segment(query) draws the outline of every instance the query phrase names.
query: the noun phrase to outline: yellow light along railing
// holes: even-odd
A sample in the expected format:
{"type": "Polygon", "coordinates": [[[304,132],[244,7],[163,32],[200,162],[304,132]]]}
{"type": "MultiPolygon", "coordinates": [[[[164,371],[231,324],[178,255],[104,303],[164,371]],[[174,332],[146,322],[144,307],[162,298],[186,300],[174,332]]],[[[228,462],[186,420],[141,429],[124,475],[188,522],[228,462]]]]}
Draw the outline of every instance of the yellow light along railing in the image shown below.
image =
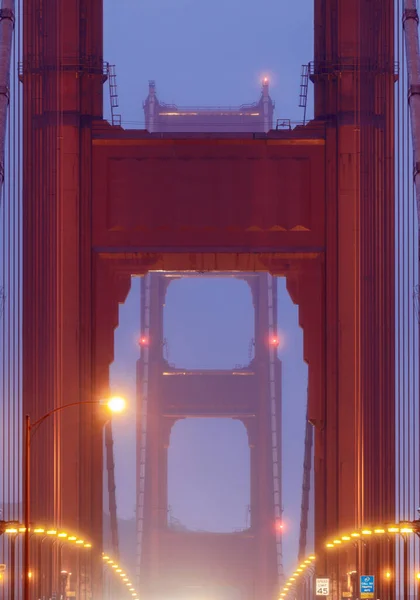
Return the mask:
{"type": "Polygon", "coordinates": [[[120,577],[121,583],[127,587],[127,591],[134,600],[139,600],[139,597],[132,583],[127,575],[117,562],[112,559],[112,558],[103,552],[102,557],[104,565],[108,568],[114,573],[116,577],[120,577]]]}
{"type": "MultiPolygon", "coordinates": [[[[29,533],[37,535],[43,535],[59,539],[66,542],[74,543],[77,547],[89,549],[92,548],[92,544],[88,541],[83,539],[79,536],[56,527],[46,527],[39,525],[29,528],[29,533]]],[[[4,533],[10,535],[16,535],[26,533],[26,527],[19,525],[14,525],[5,527],[4,533]]]]}
{"type": "Polygon", "coordinates": [[[295,571],[288,579],[284,585],[279,596],[279,600],[285,600],[290,592],[297,586],[302,579],[309,571],[314,565],[316,557],[312,554],[305,558],[295,571]]]}
{"type": "MultiPolygon", "coordinates": [[[[416,524],[409,522],[400,522],[400,523],[381,525],[373,527],[365,527],[358,529],[329,538],[325,544],[326,550],[338,549],[342,546],[351,543],[355,543],[359,540],[365,541],[371,538],[401,535],[410,535],[418,531],[414,526],[416,524]]],[[[302,579],[314,565],[316,556],[311,554],[307,559],[305,559],[288,579],[283,587],[279,596],[279,600],[287,600],[289,593],[292,592],[302,579]]],[[[420,581],[420,572],[417,577],[420,581]]]]}
{"type": "Polygon", "coordinates": [[[398,535],[396,534],[409,535],[415,533],[416,531],[412,523],[408,522],[400,522],[402,523],[381,525],[374,527],[366,527],[333,537],[328,540],[324,546],[328,549],[333,549],[349,543],[353,543],[360,539],[365,540],[374,537],[381,537],[389,535],[398,535]]]}

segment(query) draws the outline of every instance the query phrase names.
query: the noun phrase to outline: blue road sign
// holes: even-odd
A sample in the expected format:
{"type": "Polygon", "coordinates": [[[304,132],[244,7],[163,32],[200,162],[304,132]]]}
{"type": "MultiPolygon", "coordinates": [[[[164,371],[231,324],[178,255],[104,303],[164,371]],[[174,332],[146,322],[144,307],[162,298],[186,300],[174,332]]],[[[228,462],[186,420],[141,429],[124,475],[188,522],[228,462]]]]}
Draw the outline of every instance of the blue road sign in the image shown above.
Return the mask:
{"type": "Polygon", "coordinates": [[[360,579],[360,591],[362,599],[364,594],[374,594],[375,588],[374,580],[374,576],[361,576],[360,579]]]}

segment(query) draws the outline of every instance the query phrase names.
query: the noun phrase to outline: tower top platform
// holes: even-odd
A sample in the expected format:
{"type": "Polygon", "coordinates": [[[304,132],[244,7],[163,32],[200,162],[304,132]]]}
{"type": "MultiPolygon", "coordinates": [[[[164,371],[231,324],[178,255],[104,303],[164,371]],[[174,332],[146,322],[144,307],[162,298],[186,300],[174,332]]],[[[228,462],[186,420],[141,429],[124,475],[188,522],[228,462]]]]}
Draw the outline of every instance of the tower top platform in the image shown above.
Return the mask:
{"type": "Polygon", "coordinates": [[[268,132],[273,126],[274,103],[269,94],[269,83],[268,78],[264,78],[262,82],[261,96],[258,102],[232,107],[219,106],[215,107],[178,107],[177,105],[160,102],[157,96],[155,81],[149,81],[149,93],[143,105],[145,118],[145,126],[148,131],[165,133],[188,132],[200,133],[211,132],[268,132]]]}

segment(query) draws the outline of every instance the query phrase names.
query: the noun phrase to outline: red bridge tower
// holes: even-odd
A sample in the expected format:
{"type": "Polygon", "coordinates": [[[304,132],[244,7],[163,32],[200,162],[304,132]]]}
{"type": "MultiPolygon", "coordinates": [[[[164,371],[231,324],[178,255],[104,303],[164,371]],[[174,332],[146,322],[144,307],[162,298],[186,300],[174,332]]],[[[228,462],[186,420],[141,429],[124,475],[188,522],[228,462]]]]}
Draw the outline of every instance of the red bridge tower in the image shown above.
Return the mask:
{"type": "MultiPolygon", "coordinates": [[[[151,274],[142,279],[142,353],[138,364],[137,497],[138,572],[140,589],[155,592],[160,597],[179,594],[184,599],[189,589],[225,600],[214,589],[233,588],[241,599],[270,598],[276,595],[282,573],[281,523],[282,519],[281,476],[281,364],[277,357],[277,291],[276,278],[265,274],[242,275],[251,288],[255,313],[254,357],[247,367],[218,371],[174,369],[163,359],[163,311],[167,288],[172,280],[199,274],[192,272],[151,274]],[[220,417],[240,419],[246,427],[251,451],[251,523],[249,528],[239,533],[219,534],[175,531],[168,525],[167,470],[167,455],[172,427],[177,420],[190,417],[220,417]]],[[[237,108],[180,108],[160,103],[157,99],[154,82],[149,82],[149,93],[144,108],[147,130],[155,132],[264,132],[272,128],[274,105],[269,95],[269,85],[266,77],[262,83],[261,99],[258,103],[237,108]]],[[[236,275],[219,272],[219,277],[236,275]]]]}
{"type": "Polygon", "coordinates": [[[243,133],[268,132],[273,126],[274,104],[269,94],[269,78],[263,77],[260,100],[252,104],[245,104],[238,107],[180,107],[159,102],[156,91],[155,81],[149,81],[149,93],[144,104],[145,127],[149,132],[182,133],[198,133],[227,131],[231,133],[238,132],[243,133]]]}
{"type": "Polygon", "coordinates": [[[138,487],[137,517],[139,588],[146,597],[185,597],[189,588],[211,596],[214,588],[234,588],[239,595],[215,596],[223,600],[237,597],[246,600],[275,597],[282,573],[281,523],[282,515],[281,486],[281,364],[278,358],[276,278],[263,274],[243,275],[251,288],[255,313],[255,354],[249,365],[231,370],[185,370],[171,367],[163,356],[163,310],[167,287],[173,279],[195,274],[170,273],[162,274],[150,273],[142,281],[142,311],[141,358],[138,363],[137,483],[138,487]],[[177,420],[191,417],[216,417],[240,419],[246,427],[251,451],[251,526],[240,533],[221,534],[176,531],[168,526],[167,457],[171,428],[177,420]]]}
{"type": "MultiPolygon", "coordinates": [[[[314,0],[315,44],[311,75],[315,90],[314,122],[292,130],[263,133],[155,133],[113,127],[103,120],[103,17],[101,0],[26,0],[24,4],[22,81],[24,121],[23,140],[23,409],[35,419],[58,405],[101,398],[109,392],[109,366],[113,359],[114,329],[118,322],[118,303],[124,301],[130,286],[130,277],[154,271],[192,271],[259,272],[285,276],[304,332],[304,357],[309,366],[308,417],[315,426],[315,539],[318,574],[328,573],[338,582],[355,566],[356,556],[351,551],[340,563],[324,553],[325,536],[366,523],[388,522],[395,518],[395,417],[394,82],[394,0],[314,0]]],[[[85,531],[99,550],[102,544],[102,429],[105,417],[97,407],[87,404],[45,424],[43,435],[33,439],[32,466],[32,519],[85,531]]],[[[75,586],[101,598],[102,564],[94,556],[75,586]]]]}

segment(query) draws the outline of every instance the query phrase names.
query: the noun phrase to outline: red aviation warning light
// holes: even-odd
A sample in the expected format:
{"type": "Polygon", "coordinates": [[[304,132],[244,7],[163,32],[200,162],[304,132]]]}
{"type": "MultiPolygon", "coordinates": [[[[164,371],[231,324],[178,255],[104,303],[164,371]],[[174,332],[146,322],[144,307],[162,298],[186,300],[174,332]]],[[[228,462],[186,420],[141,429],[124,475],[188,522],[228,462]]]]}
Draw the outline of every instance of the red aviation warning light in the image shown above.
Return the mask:
{"type": "Polygon", "coordinates": [[[270,346],[275,347],[273,348],[278,348],[280,344],[280,340],[278,335],[272,335],[269,340],[270,346]]]}
{"type": "Polygon", "coordinates": [[[147,346],[149,343],[149,339],[145,336],[141,336],[139,341],[139,345],[145,347],[143,346],[147,346]]]}
{"type": "Polygon", "coordinates": [[[275,523],[275,528],[276,532],[280,533],[283,532],[284,528],[283,522],[278,520],[275,523]]]}

